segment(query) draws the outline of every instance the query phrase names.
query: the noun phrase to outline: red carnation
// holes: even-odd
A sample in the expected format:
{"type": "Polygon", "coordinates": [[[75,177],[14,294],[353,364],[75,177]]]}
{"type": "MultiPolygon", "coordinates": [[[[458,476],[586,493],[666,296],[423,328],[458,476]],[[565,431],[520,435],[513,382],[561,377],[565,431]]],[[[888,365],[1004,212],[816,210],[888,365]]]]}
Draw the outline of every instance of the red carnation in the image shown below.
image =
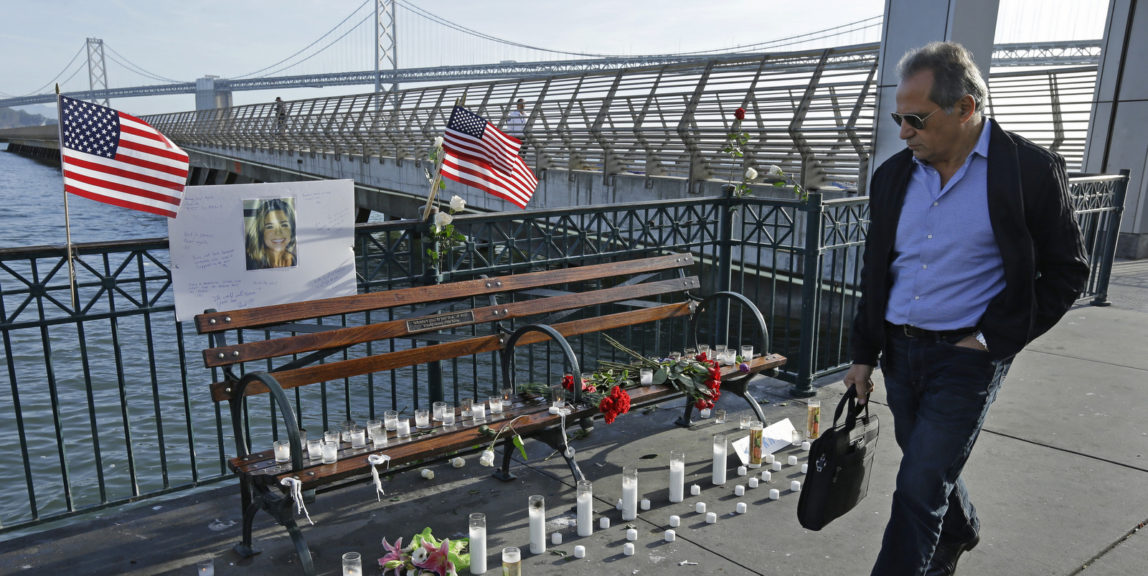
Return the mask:
{"type": "Polygon", "coordinates": [[[607,424],[612,423],[618,415],[629,412],[631,401],[629,394],[617,386],[614,386],[610,394],[602,399],[599,405],[599,409],[602,413],[607,424]]]}
{"type": "Polygon", "coordinates": [[[745,109],[740,107],[735,110],[734,115],[737,120],[744,120],[745,116],[745,109]]]}
{"type": "Polygon", "coordinates": [[[574,378],[572,374],[567,374],[563,376],[561,383],[563,387],[567,390],[572,391],[574,390],[574,378]]]}
{"type": "Polygon", "coordinates": [[[706,407],[706,400],[703,398],[698,398],[695,403],[695,407],[700,410],[705,409],[706,407]]]}

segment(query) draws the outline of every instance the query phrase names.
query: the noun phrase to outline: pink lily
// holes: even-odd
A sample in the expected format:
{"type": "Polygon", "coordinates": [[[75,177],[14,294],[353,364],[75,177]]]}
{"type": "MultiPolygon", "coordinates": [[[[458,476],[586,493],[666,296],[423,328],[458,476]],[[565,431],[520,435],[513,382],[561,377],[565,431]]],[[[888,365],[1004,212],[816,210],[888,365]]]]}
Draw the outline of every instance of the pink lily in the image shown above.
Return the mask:
{"type": "Polygon", "coordinates": [[[426,550],[427,554],[426,560],[421,564],[416,564],[416,566],[424,570],[429,570],[440,576],[447,576],[451,574],[455,574],[455,568],[449,557],[449,539],[444,539],[440,547],[436,548],[429,542],[424,541],[422,544],[426,550]]]}
{"type": "Polygon", "coordinates": [[[389,544],[384,536],[382,543],[387,553],[383,557],[379,559],[379,565],[385,572],[390,564],[394,569],[396,576],[402,576],[400,570],[403,564],[402,549],[402,537],[398,538],[393,545],[389,544]]]}

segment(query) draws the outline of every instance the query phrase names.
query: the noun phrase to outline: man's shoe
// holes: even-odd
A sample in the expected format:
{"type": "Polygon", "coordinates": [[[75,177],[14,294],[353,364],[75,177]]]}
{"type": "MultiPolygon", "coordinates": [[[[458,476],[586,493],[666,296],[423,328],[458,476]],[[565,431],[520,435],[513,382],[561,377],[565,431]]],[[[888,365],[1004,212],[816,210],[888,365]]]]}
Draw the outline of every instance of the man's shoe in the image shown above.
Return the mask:
{"type": "Polygon", "coordinates": [[[954,576],[959,556],[965,551],[973,549],[981,541],[978,534],[971,539],[963,542],[950,542],[943,539],[939,542],[926,572],[926,576],[954,576]]]}

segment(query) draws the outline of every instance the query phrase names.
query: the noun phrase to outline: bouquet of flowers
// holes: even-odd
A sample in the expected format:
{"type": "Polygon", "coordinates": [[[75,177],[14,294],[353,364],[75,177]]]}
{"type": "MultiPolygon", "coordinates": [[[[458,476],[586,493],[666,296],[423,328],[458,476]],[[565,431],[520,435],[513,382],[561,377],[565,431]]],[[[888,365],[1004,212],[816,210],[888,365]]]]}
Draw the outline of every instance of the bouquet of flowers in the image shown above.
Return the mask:
{"type": "MultiPolygon", "coordinates": [[[[712,408],[721,395],[721,371],[718,361],[709,359],[704,353],[691,358],[684,356],[678,359],[658,359],[646,357],[627,347],[611,337],[604,335],[605,339],[614,347],[632,357],[640,368],[649,368],[653,370],[653,384],[658,385],[667,385],[675,388],[693,400],[698,409],[712,408]]],[[[599,363],[608,365],[612,363],[599,363]]]]}
{"type": "MultiPolygon", "coordinates": [[[[606,424],[612,424],[619,415],[627,413],[630,408],[631,398],[624,388],[635,384],[626,374],[616,375],[612,372],[599,372],[581,381],[581,393],[583,401],[589,405],[596,406],[603,415],[606,424]]],[[[562,380],[562,386],[568,391],[573,392],[577,384],[574,376],[570,374],[565,374],[562,380]]],[[[538,384],[526,384],[521,387],[524,392],[545,394],[546,386],[538,384]]]]}
{"type": "Polygon", "coordinates": [[[378,560],[384,574],[392,573],[396,576],[410,576],[434,574],[438,576],[457,576],[460,572],[464,573],[470,570],[469,538],[437,540],[432,534],[431,528],[427,527],[420,533],[413,536],[409,545],[403,548],[403,541],[401,537],[392,545],[384,538],[382,542],[386,554],[378,560]]]}

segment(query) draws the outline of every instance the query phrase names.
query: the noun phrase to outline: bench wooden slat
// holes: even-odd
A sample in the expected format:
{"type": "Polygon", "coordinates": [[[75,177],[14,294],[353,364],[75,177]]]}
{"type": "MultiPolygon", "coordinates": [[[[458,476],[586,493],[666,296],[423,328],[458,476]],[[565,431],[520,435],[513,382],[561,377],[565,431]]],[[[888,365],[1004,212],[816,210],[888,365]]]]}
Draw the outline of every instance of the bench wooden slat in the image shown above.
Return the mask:
{"type": "Polygon", "coordinates": [[[235,329],[267,326],[304,319],[346,314],[512,291],[563,283],[579,282],[624,275],[673,269],[692,265],[694,261],[691,254],[673,254],[664,256],[519,274],[430,286],[408,288],[312,301],[299,302],[231,311],[203,313],[195,317],[196,330],[202,334],[218,332],[235,329]]]}
{"type": "MultiPolygon", "coordinates": [[[[274,373],[275,378],[284,390],[300,386],[424,363],[433,360],[440,360],[482,353],[493,352],[502,348],[504,338],[498,334],[419,348],[397,351],[274,373]]],[[[692,302],[684,302],[664,305],[655,308],[634,310],[555,324],[554,328],[567,337],[661,320],[688,316],[692,310],[692,302]]],[[[224,381],[211,384],[212,399],[216,402],[224,402],[230,400],[230,384],[224,381]]],[[[548,336],[539,332],[526,333],[518,342],[520,346],[549,340],[548,336]]],[[[267,393],[267,388],[261,382],[252,381],[245,390],[244,396],[267,393]]]]}
{"type": "Polygon", "coordinates": [[[369,325],[335,329],[320,332],[205,349],[203,353],[205,366],[215,367],[327,349],[334,349],[383,339],[408,336],[420,333],[436,331],[446,327],[458,327],[538,315],[632,299],[648,297],[696,289],[701,285],[696,277],[692,276],[628,286],[622,286],[581,293],[570,293],[551,297],[476,308],[461,312],[374,323],[369,325]]]}

